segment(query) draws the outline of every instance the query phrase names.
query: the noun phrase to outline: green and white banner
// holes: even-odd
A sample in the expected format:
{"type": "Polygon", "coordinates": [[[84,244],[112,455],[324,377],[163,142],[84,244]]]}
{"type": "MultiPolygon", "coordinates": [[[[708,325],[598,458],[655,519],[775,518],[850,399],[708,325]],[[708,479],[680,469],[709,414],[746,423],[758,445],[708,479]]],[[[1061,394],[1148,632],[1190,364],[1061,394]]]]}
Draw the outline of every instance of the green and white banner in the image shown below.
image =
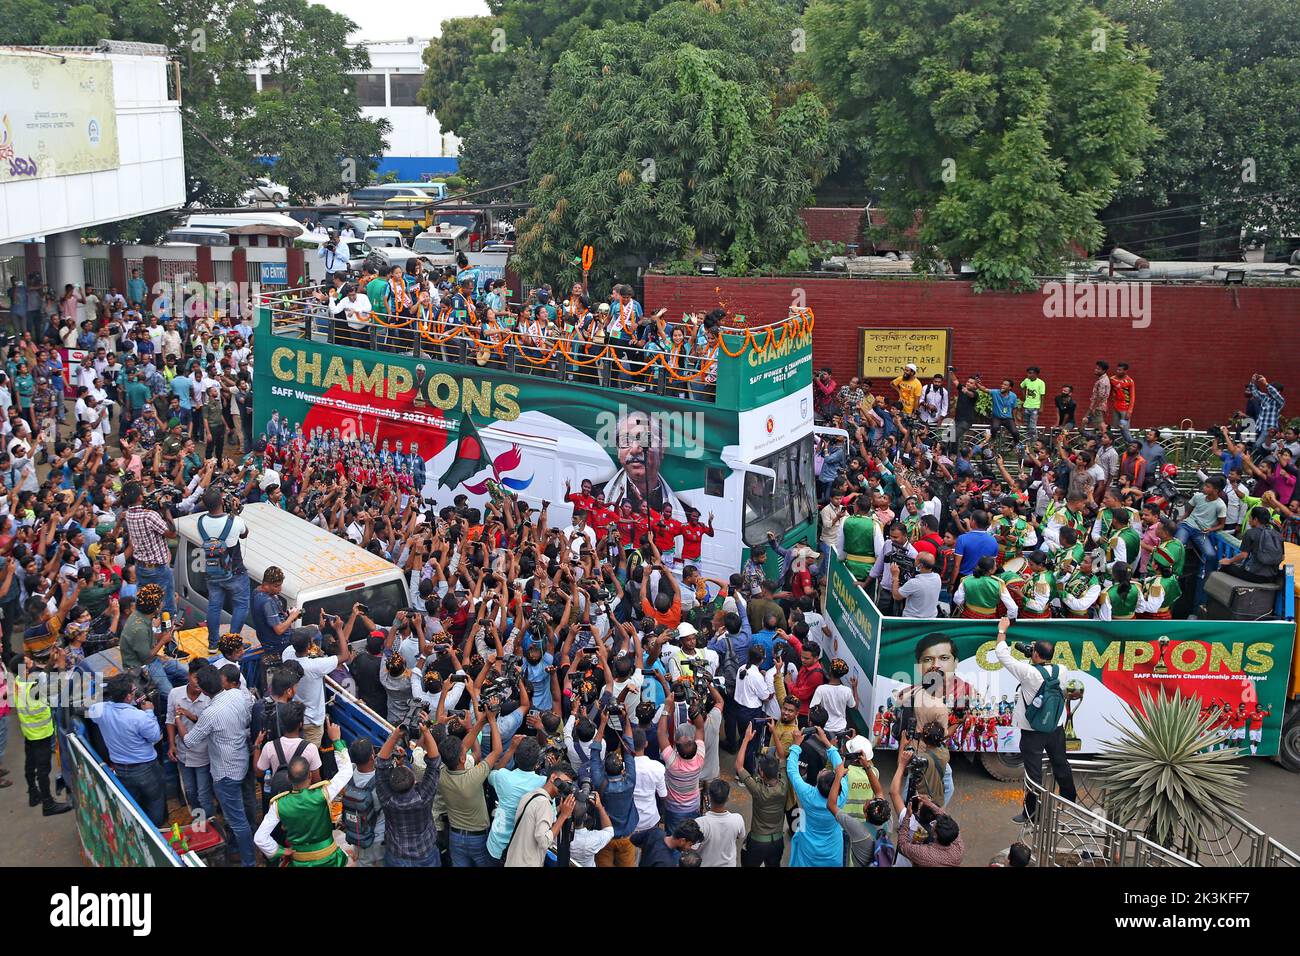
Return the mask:
{"type": "MultiPolygon", "coordinates": [[[[1141,693],[1188,696],[1200,701],[1203,713],[1228,734],[1227,745],[1248,754],[1275,755],[1279,746],[1294,634],[1294,623],[1166,620],[1094,621],[1017,621],[1010,630],[1009,642],[1055,641],[1054,663],[1061,665],[1063,686],[1082,697],[1070,702],[1066,733],[1068,750],[1087,753],[1100,751],[1102,742],[1118,738],[1108,719],[1126,723],[1125,703],[1139,708],[1141,693]]],[[[934,680],[933,671],[942,672],[953,715],[949,723],[954,749],[966,751],[1018,751],[1019,737],[1012,718],[1018,683],[996,658],[997,621],[955,619],[919,620],[885,617],[882,623],[874,701],[873,726],[887,725],[897,706],[896,690],[934,680]]],[[[879,746],[896,746],[897,741],[881,735],[879,746]]]]}
{"type": "Polygon", "coordinates": [[[612,505],[624,498],[684,520],[686,506],[699,509],[703,522],[715,513],[717,534],[704,540],[701,566],[709,573],[731,572],[739,565],[742,487],[739,474],[725,463],[739,458],[737,413],[720,406],[542,377],[273,336],[264,321],[258,328],[254,383],[255,435],[277,430],[335,439],[344,446],[360,440],[417,455],[423,466],[419,493],[441,505],[462,493],[481,504],[493,482],[536,506],[543,500],[553,502],[550,524],[563,526],[569,508],[563,501],[566,479],[576,493],[583,479],[590,479],[612,505]]]}
{"type": "Polygon", "coordinates": [[[840,559],[832,553],[827,577],[826,616],[830,635],[809,634],[811,638],[820,644],[825,658],[841,658],[849,665],[850,677],[857,677],[861,710],[865,715],[872,700],[882,619],[880,612],[864,593],[840,559]]]}

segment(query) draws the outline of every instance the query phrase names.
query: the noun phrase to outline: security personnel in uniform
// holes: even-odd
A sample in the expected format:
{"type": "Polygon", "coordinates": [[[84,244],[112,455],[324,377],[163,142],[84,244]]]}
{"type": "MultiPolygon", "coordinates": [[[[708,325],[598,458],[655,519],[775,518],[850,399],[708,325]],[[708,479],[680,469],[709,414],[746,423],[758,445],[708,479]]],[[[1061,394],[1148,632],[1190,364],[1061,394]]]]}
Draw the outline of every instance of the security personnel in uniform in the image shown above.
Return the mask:
{"type": "Polygon", "coordinates": [[[38,671],[31,657],[25,657],[23,673],[15,680],[15,704],[25,748],[25,771],[30,807],[41,806],[43,815],[50,816],[67,812],[73,808],[69,803],[55,801],[51,793],[49,778],[52,767],[53,748],[56,743],[53,711],[47,701],[57,674],[64,664],[65,654],[60,647],[51,652],[49,670],[38,671]]]}
{"type": "Polygon", "coordinates": [[[349,862],[348,856],[335,841],[330,805],[342,792],[352,777],[353,771],[347,748],[341,741],[339,728],[327,719],[325,730],[333,746],[337,772],[332,779],[309,785],[310,771],[305,757],[291,760],[288,767],[290,789],[272,798],[267,812],[254,837],[255,844],[270,861],[288,857],[291,866],[312,867],[346,867],[349,862]],[[282,825],[287,846],[281,846],[273,839],[272,832],[277,824],[282,825]]]}

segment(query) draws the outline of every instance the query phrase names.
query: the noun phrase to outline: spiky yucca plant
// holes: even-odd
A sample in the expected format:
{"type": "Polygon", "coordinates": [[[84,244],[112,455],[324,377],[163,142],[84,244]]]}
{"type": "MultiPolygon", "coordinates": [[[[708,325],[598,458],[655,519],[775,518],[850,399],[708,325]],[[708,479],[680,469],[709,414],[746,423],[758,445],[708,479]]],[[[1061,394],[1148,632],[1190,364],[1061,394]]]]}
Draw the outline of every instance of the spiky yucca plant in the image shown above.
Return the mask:
{"type": "Polygon", "coordinates": [[[1122,734],[1119,740],[1103,742],[1100,758],[1105,791],[1105,804],[1113,821],[1125,827],[1141,827],[1149,839],[1169,848],[1180,833],[1191,834],[1199,847],[1201,831],[1213,831],[1224,810],[1242,808],[1239,780],[1245,771],[1233,763],[1238,755],[1234,750],[1210,750],[1228,735],[1210,730],[1210,721],[1201,717],[1198,699],[1141,693],[1141,709],[1125,704],[1133,728],[1106,718],[1122,734]]]}

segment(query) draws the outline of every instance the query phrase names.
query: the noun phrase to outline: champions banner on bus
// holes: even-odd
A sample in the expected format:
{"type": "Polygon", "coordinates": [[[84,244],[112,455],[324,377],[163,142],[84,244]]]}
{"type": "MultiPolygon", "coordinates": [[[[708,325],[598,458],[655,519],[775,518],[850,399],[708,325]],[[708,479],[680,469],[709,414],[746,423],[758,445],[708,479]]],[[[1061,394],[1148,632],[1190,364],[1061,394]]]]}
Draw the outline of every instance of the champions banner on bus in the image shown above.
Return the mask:
{"type": "MultiPolygon", "coordinates": [[[[882,616],[877,608],[866,596],[840,560],[832,553],[827,577],[826,608],[826,625],[831,633],[810,633],[809,638],[821,645],[824,660],[841,658],[849,665],[849,677],[857,677],[859,700],[865,705],[872,701],[876,661],[882,616]]],[[[866,705],[861,710],[866,713],[866,705]]]]}
{"type": "Polygon", "coordinates": [[[703,523],[715,512],[719,526],[715,537],[703,539],[702,567],[731,572],[740,544],[723,533],[725,509],[741,495],[739,476],[723,462],[738,454],[737,414],[712,405],[461,365],[271,336],[263,322],[257,333],[254,433],[263,436],[279,433],[323,441],[352,474],[374,474],[381,455],[400,456],[414,476],[416,493],[444,505],[463,492],[477,505],[503,490],[520,495],[532,505],[552,501],[550,524],[562,526],[570,508],[563,502],[566,479],[576,494],[583,479],[590,479],[610,504],[624,499],[685,520],[686,507],[698,508],[703,523]]]}
{"type": "MultiPolygon", "coordinates": [[[[1106,718],[1129,725],[1123,704],[1140,705],[1140,692],[1194,697],[1229,735],[1226,745],[1247,754],[1272,755],[1278,751],[1295,625],[1283,622],[1167,621],[1030,621],[1013,624],[1007,637],[1011,644],[1055,640],[1055,657],[1068,700],[1067,750],[1094,754],[1120,735],[1106,718]]],[[[997,622],[952,619],[918,620],[883,618],[872,726],[888,728],[897,712],[896,690],[921,682],[937,691],[937,675],[925,679],[924,674],[941,671],[952,712],[949,727],[953,750],[1018,752],[1019,740],[1012,716],[1019,682],[996,660],[997,622]]],[[[896,747],[898,740],[882,729],[879,746],[896,747]]]]}

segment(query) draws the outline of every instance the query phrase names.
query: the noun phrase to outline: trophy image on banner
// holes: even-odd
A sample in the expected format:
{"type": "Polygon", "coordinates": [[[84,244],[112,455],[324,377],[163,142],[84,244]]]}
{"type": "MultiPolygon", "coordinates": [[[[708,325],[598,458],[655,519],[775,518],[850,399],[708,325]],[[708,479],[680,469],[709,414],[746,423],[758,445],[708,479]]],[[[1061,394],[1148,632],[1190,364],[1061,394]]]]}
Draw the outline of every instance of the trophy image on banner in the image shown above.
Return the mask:
{"type": "Polygon", "coordinates": [[[1066,751],[1080,751],[1083,743],[1074,731],[1074,717],[1084,696],[1084,684],[1076,678],[1068,681],[1065,685],[1064,692],[1066,712],[1066,721],[1064,726],[1066,751]]]}
{"type": "Polygon", "coordinates": [[[427,371],[423,364],[417,364],[414,371],[415,378],[416,382],[415,395],[413,402],[414,407],[423,407],[427,404],[424,395],[424,387],[427,371]]]}
{"type": "Polygon", "coordinates": [[[1168,673],[1168,668],[1165,660],[1167,647],[1170,643],[1170,638],[1166,635],[1162,635],[1157,639],[1158,649],[1158,654],[1157,661],[1153,669],[1153,673],[1160,674],[1168,673]]]}

